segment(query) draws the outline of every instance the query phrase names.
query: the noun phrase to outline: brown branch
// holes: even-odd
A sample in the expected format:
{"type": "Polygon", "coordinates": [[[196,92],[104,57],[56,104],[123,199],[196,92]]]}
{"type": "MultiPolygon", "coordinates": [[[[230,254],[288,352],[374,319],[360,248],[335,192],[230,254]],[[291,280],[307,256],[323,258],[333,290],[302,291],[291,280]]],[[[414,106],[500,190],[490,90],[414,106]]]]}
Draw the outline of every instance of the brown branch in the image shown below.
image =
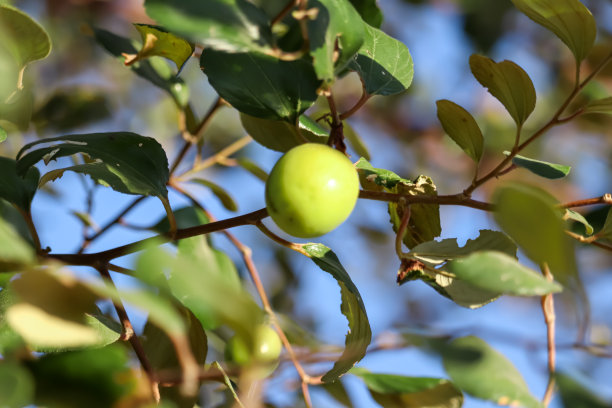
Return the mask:
{"type": "Polygon", "coordinates": [[[296,0],[290,0],[285,6],[272,20],[270,24],[272,26],[273,26],[283,20],[286,15],[290,12],[292,8],[296,6],[297,2],[296,0]]]}
{"type": "Polygon", "coordinates": [[[364,88],[361,96],[354,106],[345,112],[339,115],[339,120],[344,120],[351,116],[356,112],[370,99],[372,95],[368,94],[365,90],[365,88],[364,88]]]}
{"type": "Polygon", "coordinates": [[[607,193],[602,196],[593,198],[578,200],[566,203],[560,205],[561,208],[572,208],[584,206],[594,205],[601,204],[612,205],[612,195],[609,193],[607,193]]]}
{"type": "Polygon", "coordinates": [[[17,206],[13,206],[18,210],[25,222],[29,231],[34,244],[35,249],[37,253],[42,253],[42,251],[40,239],[32,218],[32,215],[30,211],[26,211],[17,206]]]}
{"type": "Polygon", "coordinates": [[[392,193],[365,190],[361,190],[358,198],[390,202],[397,202],[404,199],[406,204],[430,204],[463,206],[477,209],[485,211],[493,211],[494,207],[493,204],[474,200],[461,194],[453,195],[430,196],[426,195],[407,195],[392,193]]]}

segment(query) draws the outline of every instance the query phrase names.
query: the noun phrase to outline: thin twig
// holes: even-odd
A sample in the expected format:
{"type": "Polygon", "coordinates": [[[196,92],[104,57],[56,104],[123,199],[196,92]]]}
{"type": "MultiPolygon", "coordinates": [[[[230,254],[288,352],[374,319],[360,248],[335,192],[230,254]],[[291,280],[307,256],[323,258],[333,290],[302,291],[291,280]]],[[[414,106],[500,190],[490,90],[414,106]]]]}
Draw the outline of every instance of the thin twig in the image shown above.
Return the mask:
{"type": "Polygon", "coordinates": [[[209,167],[221,161],[222,161],[243,148],[250,143],[253,139],[247,135],[237,140],[224,148],[212,156],[211,156],[195,165],[190,169],[175,177],[175,179],[181,180],[186,178],[186,176],[196,173],[209,167]]]}
{"type": "Polygon", "coordinates": [[[399,258],[402,258],[404,254],[402,250],[402,244],[404,235],[409,223],[411,214],[411,210],[409,204],[406,208],[405,212],[402,217],[399,228],[398,228],[395,239],[395,247],[396,253],[399,258]]]}
{"type": "Polygon", "coordinates": [[[29,231],[37,253],[42,253],[41,244],[39,236],[32,218],[32,215],[30,211],[26,211],[17,206],[15,207],[21,215],[24,220],[29,231]]]}
{"type": "Polygon", "coordinates": [[[453,195],[442,195],[438,196],[422,195],[408,195],[375,191],[361,190],[358,198],[366,199],[390,202],[397,202],[404,199],[406,204],[425,204],[452,205],[463,206],[477,209],[485,211],[493,211],[494,209],[493,204],[474,200],[461,194],[453,195]]]}
{"type": "Polygon", "coordinates": [[[609,193],[607,193],[602,196],[593,198],[578,200],[566,203],[560,205],[561,208],[573,208],[577,207],[593,205],[602,204],[612,205],[612,195],[609,193]]]}
{"type": "Polygon", "coordinates": [[[292,8],[296,6],[297,2],[296,0],[290,0],[285,6],[272,20],[270,24],[272,26],[273,26],[283,20],[286,15],[290,12],[292,8]]]}
{"type": "MultiPolygon", "coordinates": [[[[556,358],[555,335],[555,322],[556,318],[555,314],[553,294],[545,294],[541,299],[541,304],[547,329],[547,340],[548,362],[549,379],[543,399],[542,403],[546,408],[550,403],[554,392],[555,384],[556,358]]],[[[545,263],[540,266],[546,279],[551,283],[554,279],[554,278],[547,264],[545,263]]]]}
{"type": "Polygon", "coordinates": [[[348,118],[354,114],[356,112],[370,99],[372,95],[368,94],[364,88],[361,96],[354,106],[345,112],[339,115],[339,120],[344,120],[348,118]]]}

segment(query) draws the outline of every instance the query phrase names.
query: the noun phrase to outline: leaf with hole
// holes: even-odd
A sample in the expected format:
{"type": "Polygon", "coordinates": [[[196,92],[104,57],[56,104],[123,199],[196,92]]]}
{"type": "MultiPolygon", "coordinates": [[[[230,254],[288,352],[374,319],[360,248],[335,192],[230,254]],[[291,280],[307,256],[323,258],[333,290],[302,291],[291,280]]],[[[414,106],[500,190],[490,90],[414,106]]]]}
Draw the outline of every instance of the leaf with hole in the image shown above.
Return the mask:
{"type": "Polygon", "coordinates": [[[58,158],[80,153],[88,155],[91,162],[51,171],[42,177],[41,184],[62,176],[65,171],[73,171],[90,175],[97,182],[125,194],[151,195],[163,198],[167,197],[166,184],[169,178],[168,162],[164,151],[160,144],[154,139],[127,132],[112,132],[62,136],[35,141],[24,146],[18,154],[17,169],[19,175],[25,174],[33,165],[41,160],[47,163],[58,158]],[[38,145],[48,145],[43,148],[38,145]]]}
{"type": "Polygon", "coordinates": [[[471,114],[461,106],[449,100],[439,100],[436,102],[437,108],[437,116],[445,131],[454,142],[473,160],[478,163],[482,157],[484,140],[480,128],[471,114]]]}
{"type": "Polygon", "coordinates": [[[357,288],[335,254],[327,247],[321,244],[309,243],[302,247],[314,263],[337,280],[341,290],[341,310],[349,322],[349,330],[345,339],[345,349],[341,356],[334,364],[333,368],[322,377],[323,382],[334,382],[364,357],[367,347],[371,340],[372,335],[364,304],[357,288]]]}
{"type": "MultiPolygon", "coordinates": [[[[524,168],[537,175],[549,179],[557,179],[565,177],[570,173],[571,167],[569,166],[551,163],[539,160],[533,159],[518,155],[517,155],[512,158],[513,164],[519,167],[524,168]]],[[[504,151],[504,155],[509,155],[510,151],[504,151]]]]}
{"type": "Polygon", "coordinates": [[[596,22],[590,11],[584,6],[580,0],[512,0],[513,4],[523,13],[535,22],[546,28],[552,32],[565,43],[574,55],[577,62],[581,62],[590,52],[596,39],[597,29],[596,22]]]}
{"type": "Polygon", "coordinates": [[[369,95],[392,95],[400,93],[408,89],[412,81],[414,73],[413,60],[407,47],[402,43],[386,34],[382,31],[365,23],[365,35],[363,44],[349,64],[349,68],[357,72],[360,76],[366,91],[369,95]]]}

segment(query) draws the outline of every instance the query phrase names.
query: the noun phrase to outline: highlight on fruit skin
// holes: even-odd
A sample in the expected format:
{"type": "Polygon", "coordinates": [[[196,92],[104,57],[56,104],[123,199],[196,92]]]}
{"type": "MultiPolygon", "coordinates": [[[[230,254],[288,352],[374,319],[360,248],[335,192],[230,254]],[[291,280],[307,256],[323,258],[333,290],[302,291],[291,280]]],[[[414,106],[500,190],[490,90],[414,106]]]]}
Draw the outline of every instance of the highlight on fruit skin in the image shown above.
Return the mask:
{"type": "Polygon", "coordinates": [[[309,238],[321,236],[333,230],[345,221],[353,210],[359,196],[359,180],[357,172],[350,160],[342,153],[326,145],[314,143],[306,143],[293,148],[284,154],[274,166],[267,180],[265,194],[268,213],[279,228],[290,235],[301,238],[309,238]]]}
{"type": "Polygon", "coordinates": [[[268,365],[274,369],[277,365],[280,354],[282,350],[282,343],[276,331],[266,324],[261,324],[256,327],[250,342],[237,335],[230,338],[226,344],[225,355],[226,360],[239,365],[259,364],[268,365]]]}

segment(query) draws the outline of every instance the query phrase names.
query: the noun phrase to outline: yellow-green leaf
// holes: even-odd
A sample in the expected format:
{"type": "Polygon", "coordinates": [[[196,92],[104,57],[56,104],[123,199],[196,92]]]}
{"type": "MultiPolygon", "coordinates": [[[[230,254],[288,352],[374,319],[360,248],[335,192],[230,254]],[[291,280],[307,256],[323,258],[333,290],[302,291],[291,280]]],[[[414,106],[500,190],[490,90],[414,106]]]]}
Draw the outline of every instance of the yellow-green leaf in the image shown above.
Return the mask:
{"type": "Polygon", "coordinates": [[[126,55],[125,65],[130,65],[142,59],[154,56],[160,56],[168,59],[174,62],[179,72],[186,61],[192,54],[195,48],[193,44],[182,38],[166,31],[163,28],[146,24],[133,24],[141,36],[142,42],[142,46],[137,54],[126,55]]]}

